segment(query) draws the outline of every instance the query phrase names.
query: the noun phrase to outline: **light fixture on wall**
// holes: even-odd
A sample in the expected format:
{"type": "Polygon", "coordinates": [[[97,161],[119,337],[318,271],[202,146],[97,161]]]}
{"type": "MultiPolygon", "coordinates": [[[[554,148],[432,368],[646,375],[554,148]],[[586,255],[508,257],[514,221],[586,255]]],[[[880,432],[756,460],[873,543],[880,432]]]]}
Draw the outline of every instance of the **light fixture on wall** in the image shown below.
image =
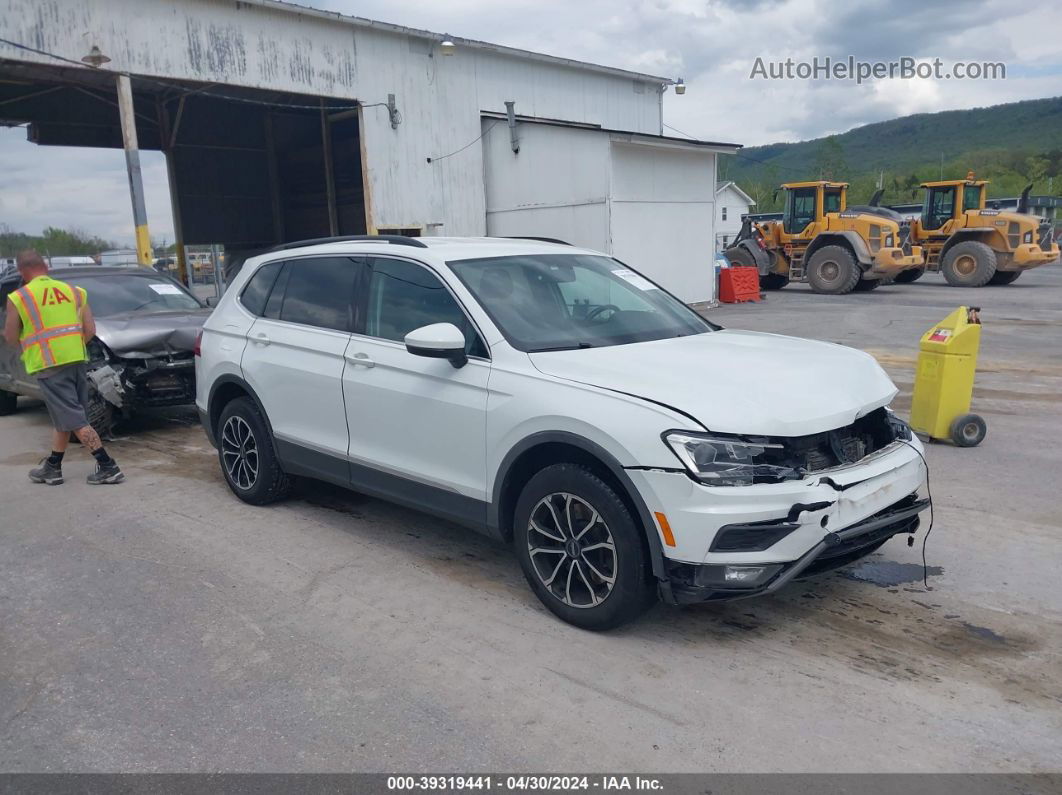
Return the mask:
{"type": "Polygon", "coordinates": [[[97,68],[104,64],[108,63],[112,60],[103,53],[97,45],[93,45],[88,54],[81,58],[82,61],[92,67],[97,68]]]}
{"type": "Polygon", "coordinates": [[[686,86],[684,81],[682,77],[678,77],[676,81],[674,87],[675,92],[677,95],[681,95],[685,94],[686,90],[686,86]]]}
{"type": "Polygon", "coordinates": [[[456,46],[449,34],[445,34],[439,46],[441,53],[445,56],[450,56],[454,54],[456,50],[456,46]]]}

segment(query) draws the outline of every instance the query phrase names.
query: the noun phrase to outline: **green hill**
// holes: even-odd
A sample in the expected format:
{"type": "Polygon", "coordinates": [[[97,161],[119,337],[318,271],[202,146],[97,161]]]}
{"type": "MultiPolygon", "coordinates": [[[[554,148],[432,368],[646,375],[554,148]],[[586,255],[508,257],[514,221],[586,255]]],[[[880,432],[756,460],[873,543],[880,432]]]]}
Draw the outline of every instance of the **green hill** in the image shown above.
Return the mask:
{"type": "Polygon", "coordinates": [[[859,127],[842,134],[796,143],[780,143],[743,149],[737,156],[724,156],[720,165],[720,179],[734,180],[756,199],[761,212],[778,208],[771,195],[780,182],[826,177],[852,182],[851,201],[864,201],[872,191],[881,171],[885,172],[886,203],[901,203],[919,200],[918,182],[933,179],[962,177],[970,170],[991,181],[990,197],[1014,196],[1031,181],[1034,194],[1062,192],[1062,96],[972,109],[918,114],[859,127]]]}

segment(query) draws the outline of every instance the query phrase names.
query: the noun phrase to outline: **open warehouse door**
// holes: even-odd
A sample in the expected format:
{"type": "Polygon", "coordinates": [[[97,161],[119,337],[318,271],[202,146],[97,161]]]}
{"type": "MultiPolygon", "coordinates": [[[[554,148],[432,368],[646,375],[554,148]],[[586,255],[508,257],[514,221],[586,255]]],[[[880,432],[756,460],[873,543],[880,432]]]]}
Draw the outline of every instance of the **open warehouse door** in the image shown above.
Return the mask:
{"type": "MultiPolygon", "coordinates": [[[[226,276],[230,276],[249,255],[280,243],[313,237],[365,233],[367,219],[358,102],[321,97],[133,76],[131,82],[136,138],[139,148],[165,153],[181,279],[187,281],[188,270],[183,251],[185,245],[224,245],[226,276]]],[[[32,64],[0,59],[0,125],[27,125],[29,141],[44,146],[124,148],[117,90],[119,74],[108,70],[32,64]]],[[[131,185],[139,178],[130,168],[131,185]]]]}

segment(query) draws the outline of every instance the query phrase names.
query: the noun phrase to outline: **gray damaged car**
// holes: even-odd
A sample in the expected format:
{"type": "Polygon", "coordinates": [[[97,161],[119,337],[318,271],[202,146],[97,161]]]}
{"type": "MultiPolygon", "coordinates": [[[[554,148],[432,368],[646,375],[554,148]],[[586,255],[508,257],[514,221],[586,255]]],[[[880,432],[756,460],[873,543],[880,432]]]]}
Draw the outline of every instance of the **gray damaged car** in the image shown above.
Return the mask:
{"type": "MultiPolygon", "coordinates": [[[[86,289],[97,327],[96,337],[88,344],[90,397],[89,419],[98,432],[107,436],[118,421],[127,418],[140,408],[191,404],[195,396],[194,346],[198,333],[211,310],[174,280],[153,270],[138,268],[113,268],[94,266],[55,270],[54,277],[86,289]]],[[[0,415],[15,412],[18,396],[41,397],[36,380],[25,372],[18,346],[9,346],[0,338],[0,415]]],[[[18,273],[12,268],[0,273],[0,323],[9,306],[7,295],[21,285],[18,273]]]]}

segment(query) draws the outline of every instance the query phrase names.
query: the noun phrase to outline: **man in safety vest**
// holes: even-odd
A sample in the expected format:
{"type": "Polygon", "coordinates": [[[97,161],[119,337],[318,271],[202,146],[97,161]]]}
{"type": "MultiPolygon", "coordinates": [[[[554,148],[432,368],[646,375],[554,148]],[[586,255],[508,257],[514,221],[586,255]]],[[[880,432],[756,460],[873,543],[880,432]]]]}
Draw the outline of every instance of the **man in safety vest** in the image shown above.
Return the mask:
{"type": "Polygon", "coordinates": [[[3,336],[10,345],[20,344],[26,372],[36,377],[54,428],[52,451],[29,476],[32,481],[51,485],[63,484],[62,461],[72,431],[96,459],[97,469],[86,480],[91,485],[120,483],[125,476],[104,448],[100,438],[87,419],[88,387],[86,372],[86,344],[95,336],[95,323],[83,288],[69,285],[50,277],[48,265],[38,252],[30,250],[18,254],[17,266],[24,285],[9,295],[3,336]]]}

